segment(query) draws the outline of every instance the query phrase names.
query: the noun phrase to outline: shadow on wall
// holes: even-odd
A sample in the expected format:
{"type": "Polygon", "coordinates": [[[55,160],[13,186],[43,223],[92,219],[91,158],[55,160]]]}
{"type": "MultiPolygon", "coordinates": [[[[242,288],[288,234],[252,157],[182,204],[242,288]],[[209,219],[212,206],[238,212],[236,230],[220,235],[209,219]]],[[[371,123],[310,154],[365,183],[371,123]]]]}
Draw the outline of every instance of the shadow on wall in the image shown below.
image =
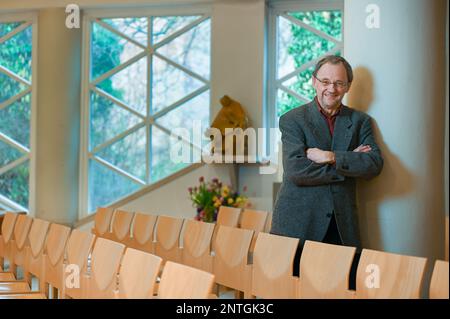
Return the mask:
{"type": "MultiPolygon", "coordinates": [[[[366,248],[384,250],[386,246],[393,246],[383,242],[383,234],[387,231],[382,229],[380,222],[384,218],[380,211],[380,207],[385,200],[390,199],[403,197],[414,190],[416,184],[414,175],[405,167],[397,156],[392,152],[383,140],[382,133],[379,129],[377,123],[373,120],[373,129],[376,140],[381,150],[384,161],[384,166],[380,175],[370,181],[362,180],[358,180],[357,195],[358,209],[362,246],[366,248]]],[[[369,70],[363,67],[358,67],[354,69],[354,80],[351,89],[348,94],[348,105],[353,108],[367,113],[374,99],[374,87],[373,78],[369,70]]]]}

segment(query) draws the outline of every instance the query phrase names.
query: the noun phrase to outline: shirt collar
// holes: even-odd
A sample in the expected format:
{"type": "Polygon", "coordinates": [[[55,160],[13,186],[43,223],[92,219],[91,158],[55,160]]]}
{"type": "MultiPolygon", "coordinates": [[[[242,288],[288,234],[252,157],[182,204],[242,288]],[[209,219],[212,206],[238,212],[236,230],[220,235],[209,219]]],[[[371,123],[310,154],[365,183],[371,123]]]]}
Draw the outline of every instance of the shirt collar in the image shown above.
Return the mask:
{"type": "Polygon", "coordinates": [[[326,113],[321,106],[319,101],[316,95],[315,100],[315,101],[317,105],[319,112],[324,116],[330,119],[334,118],[339,115],[340,112],[342,108],[342,102],[338,108],[337,112],[333,115],[331,116],[326,113]]]}

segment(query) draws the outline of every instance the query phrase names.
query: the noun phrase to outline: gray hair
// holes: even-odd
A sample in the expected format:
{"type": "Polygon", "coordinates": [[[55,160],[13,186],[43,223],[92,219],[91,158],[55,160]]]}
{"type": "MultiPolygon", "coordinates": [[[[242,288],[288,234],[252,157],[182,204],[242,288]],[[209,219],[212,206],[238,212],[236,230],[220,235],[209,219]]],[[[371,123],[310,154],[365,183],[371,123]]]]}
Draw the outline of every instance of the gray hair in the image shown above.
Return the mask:
{"type": "Polygon", "coordinates": [[[353,80],[353,71],[351,66],[348,62],[347,60],[340,56],[330,55],[323,57],[318,63],[317,63],[313,72],[313,76],[316,77],[319,70],[324,64],[329,63],[335,65],[341,63],[342,63],[345,69],[346,69],[347,77],[348,82],[351,83],[353,80]]]}

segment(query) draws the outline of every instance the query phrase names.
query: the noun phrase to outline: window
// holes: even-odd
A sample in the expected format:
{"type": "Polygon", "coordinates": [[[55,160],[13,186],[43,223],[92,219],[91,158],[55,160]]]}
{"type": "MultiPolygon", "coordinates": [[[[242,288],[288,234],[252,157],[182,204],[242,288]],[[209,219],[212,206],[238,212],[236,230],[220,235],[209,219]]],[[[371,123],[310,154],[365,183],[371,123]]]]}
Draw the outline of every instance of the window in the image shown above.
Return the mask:
{"type": "Polygon", "coordinates": [[[269,71],[270,82],[269,97],[270,113],[272,123],[278,123],[278,119],[281,115],[294,108],[302,105],[312,100],[315,95],[311,80],[313,70],[315,65],[323,56],[332,54],[341,55],[343,48],[343,14],[342,5],[337,2],[322,2],[315,5],[305,1],[290,6],[282,5],[274,6],[271,14],[270,23],[271,36],[270,37],[272,52],[270,52],[271,60],[269,71]]]}
{"type": "Polygon", "coordinates": [[[193,120],[200,120],[205,129],[209,123],[210,95],[210,38],[211,28],[210,17],[204,13],[190,15],[166,15],[107,17],[88,18],[88,80],[89,84],[84,88],[86,108],[84,119],[88,124],[84,129],[86,136],[84,180],[83,185],[87,186],[87,197],[83,204],[88,213],[95,211],[97,207],[110,204],[189,165],[185,163],[175,163],[170,160],[171,129],[180,127],[192,129],[193,120]]]}
{"type": "Polygon", "coordinates": [[[34,70],[33,63],[35,56],[33,49],[33,41],[35,30],[35,19],[30,16],[0,16],[0,208],[8,210],[19,210],[28,211],[32,203],[30,193],[32,166],[32,117],[34,107],[33,84],[32,76],[34,70]]]}

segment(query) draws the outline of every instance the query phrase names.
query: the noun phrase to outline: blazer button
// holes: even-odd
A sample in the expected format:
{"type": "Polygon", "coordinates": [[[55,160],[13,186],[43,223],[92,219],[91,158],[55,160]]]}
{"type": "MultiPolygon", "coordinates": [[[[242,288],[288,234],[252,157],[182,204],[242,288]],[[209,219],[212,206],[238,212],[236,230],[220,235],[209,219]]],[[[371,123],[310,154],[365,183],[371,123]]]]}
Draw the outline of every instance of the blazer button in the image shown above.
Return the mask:
{"type": "Polygon", "coordinates": [[[330,213],[329,212],[326,216],[326,217],[331,218],[332,214],[330,213]]]}

